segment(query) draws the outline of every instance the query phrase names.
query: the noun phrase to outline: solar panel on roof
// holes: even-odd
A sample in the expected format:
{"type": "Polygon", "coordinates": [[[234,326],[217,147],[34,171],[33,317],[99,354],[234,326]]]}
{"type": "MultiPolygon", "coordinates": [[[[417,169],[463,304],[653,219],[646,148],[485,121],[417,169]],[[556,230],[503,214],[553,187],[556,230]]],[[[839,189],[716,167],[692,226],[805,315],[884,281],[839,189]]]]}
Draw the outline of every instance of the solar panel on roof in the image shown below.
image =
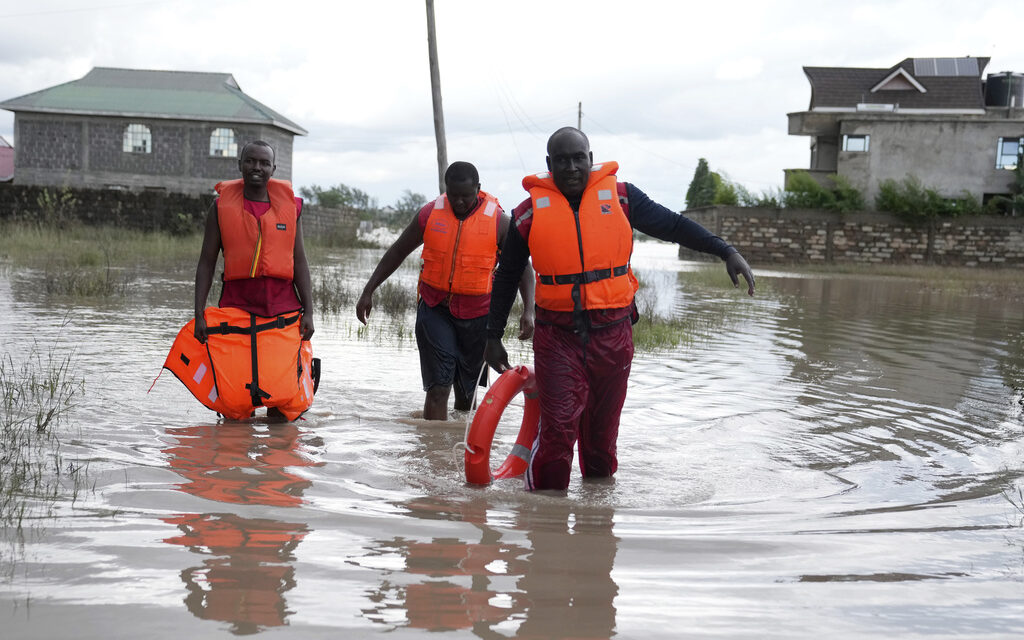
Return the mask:
{"type": "Polygon", "coordinates": [[[977,58],[958,58],[956,61],[957,75],[964,76],[976,76],[980,75],[977,58]]]}
{"type": "Polygon", "coordinates": [[[936,58],[936,76],[953,76],[957,75],[957,68],[955,59],[949,58],[936,58]]]}
{"type": "Polygon", "coordinates": [[[977,58],[914,58],[914,76],[942,76],[946,77],[961,76],[979,76],[979,70],[977,58]]]}
{"type": "Polygon", "coordinates": [[[914,75],[919,76],[931,76],[935,75],[935,58],[914,58],[914,75]]]}

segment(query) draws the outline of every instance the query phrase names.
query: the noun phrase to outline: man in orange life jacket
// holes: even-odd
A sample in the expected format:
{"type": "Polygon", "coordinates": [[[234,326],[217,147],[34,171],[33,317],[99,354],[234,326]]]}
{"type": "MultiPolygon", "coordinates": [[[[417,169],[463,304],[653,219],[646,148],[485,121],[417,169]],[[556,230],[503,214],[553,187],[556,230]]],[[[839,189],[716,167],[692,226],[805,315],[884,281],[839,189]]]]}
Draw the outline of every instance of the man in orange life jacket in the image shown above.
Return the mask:
{"type": "MultiPolygon", "coordinates": [[[[471,408],[474,389],[481,376],[493,271],[510,219],[493,196],[480,190],[478,171],[471,163],[459,161],[449,165],[444,177],[446,192],[422,208],[383,256],[367,282],[356,306],[357,319],[365,325],[373,307],[372,294],[418,246],[423,245],[416,327],[416,335],[425,397],[423,419],[444,421],[448,416],[448,400],[453,384],[455,388],[455,409],[465,411],[471,408]]],[[[519,340],[529,339],[533,332],[533,272],[527,265],[517,282],[525,305],[520,324],[519,340]]]]}
{"type": "MultiPolygon", "coordinates": [[[[204,312],[219,253],[223,248],[225,259],[223,286],[218,306],[238,308],[263,317],[273,317],[301,310],[300,334],[303,340],[309,340],[314,332],[311,280],[303,243],[301,221],[302,199],[295,196],[289,183],[271,179],[276,168],[274,149],[267,143],[258,139],[242,147],[238,164],[242,179],[218,183],[216,189],[219,195],[208,212],[204,238],[196,272],[194,336],[201,342],[206,342],[207,330],[204,312]],[[269,233],[253,231],[262,228],[272,229],[269,233]],[[273,223],[273,229],[260,221],[273,223]],[[252,225],[249,219],[255,219],[258,224],[252,225]]],[[[271,407],[270,415],[278,413],[271,407]]]]}
{"type": "Polygon", "coordinates": [[[526,474],[526,488],[565,490],[569,483],[574,444],[578,443],[583,478],[609,477],[617,470],[616,439],[633,354],[632,323],[637,318],[633,297],[639,285],[629,266],[633,229],[722,258],[735,287],[741,274],[748,284],[748,294],[754,294],[754,277],[745,260],[735,249],[697,223],[654,202],[632,184],[616,181],[617,163],[594,164],[588,140],[581,130],[568,127],[556,131],[547,142],[547,173],[527,176],[522,183],[531,196],[515,209],[496,275],[489,314],[486,362],[498,372],[511,368],[501,338],[514,295],[514,286],[530,256],[537,275],[534,350],[541,416],[540,427],[526,474]]]}

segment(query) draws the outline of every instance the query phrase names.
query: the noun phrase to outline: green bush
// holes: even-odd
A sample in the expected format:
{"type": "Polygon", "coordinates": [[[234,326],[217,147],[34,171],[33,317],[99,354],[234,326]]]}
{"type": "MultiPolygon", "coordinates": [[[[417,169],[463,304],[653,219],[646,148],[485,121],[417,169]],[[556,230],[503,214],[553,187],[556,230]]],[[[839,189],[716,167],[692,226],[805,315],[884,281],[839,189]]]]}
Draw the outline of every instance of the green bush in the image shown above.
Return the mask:
{"type": "Polygon", "coordinates": [[[982,209],[980,202],[972,195],[965,191],[958,197],[950,198],[940,195],[936,190],[924,186],[917,177],[911,175],[898,182],[894,180],[886,180],[879,184],[879,192],[875,200],[875,208],[879,211],[888,212],[908,222],[921,222],[940,217],[952,217],[980,214],[982,209]]]}
{"type": "Polygon", "coordinates": [[[834,204],[834,196],[807,173],[801,171],[792,173],[788,178],[785,191],[783,195],[783,205],[788,208],[831,208],[834,204]]]}

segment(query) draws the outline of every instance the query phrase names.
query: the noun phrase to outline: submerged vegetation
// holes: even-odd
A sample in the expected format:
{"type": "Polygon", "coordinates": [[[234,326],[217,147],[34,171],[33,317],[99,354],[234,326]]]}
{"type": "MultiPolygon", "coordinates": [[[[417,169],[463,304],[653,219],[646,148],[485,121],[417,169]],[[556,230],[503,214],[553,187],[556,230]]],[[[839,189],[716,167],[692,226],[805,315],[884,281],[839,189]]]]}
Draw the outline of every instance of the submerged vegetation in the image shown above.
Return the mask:
{"type": "Polygon", "coordinates": [[[75,373],[71,354],[60,356],[52,347],[44,353],[34,346],[24,360],[16,361],[10,353],[0,354],[0,530],[21,532],[24,519],[48,515],[57,500],[70,499],[73,503],[85,484],[84,466],[66,458],[61,454],[61,438],[67,426],[69,414],[76,399],[84,393],[84,380],[75,373]]]}
{"type": "Polygon", "coordinates": [[[58,262],[71,268],[124,268],[142,266],[156,267],[178,265],[185,261],[193,264],[197,258],[201,241],[201,234],[176,235],[166,232],[150,232],[107,226],[95,226],[78,223],[59,227],[26,222],[0,222],[0,259],[20,266],[43,267],[58,262]]]}

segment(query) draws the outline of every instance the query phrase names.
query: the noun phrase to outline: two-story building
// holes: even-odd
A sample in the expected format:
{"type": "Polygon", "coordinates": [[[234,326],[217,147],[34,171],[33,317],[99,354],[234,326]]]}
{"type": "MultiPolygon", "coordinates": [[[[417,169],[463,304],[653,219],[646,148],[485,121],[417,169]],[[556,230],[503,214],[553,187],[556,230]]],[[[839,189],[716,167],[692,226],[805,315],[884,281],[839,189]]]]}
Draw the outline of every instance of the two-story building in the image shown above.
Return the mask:
{"type": "Polygon", "coordinates": [[[824,185],[828,175],[837,174],[844,177],[872,203],[883,180],[901,181],[913,174],[923,185],[951,198],[968,192],[981,200],[1008,192],[1013,179],[1011,172],[1024,142],[1024,73],[1003,72],[981,77],[990,58],[908,58],[889,68],[803,67],[812,89],[809,110],[788,114],[790,135],[810,136],[810,168],[786,170],[787,178],[794,171],[807,171],[824,185]]]}
{"type": "Polygon", "coordinates": [[[262,138],[276,149],[277,178],[291,180],[293,138],[308,131],[243,92],[231,74],[219,73],[141,70],[97,67],[80,79],[2,102],[0,108],[14,112],[14,183],[26,185],[146,190],[195,194],[210,193],[216,181],[237,176],[237,155],[242,144],[262,138]]]}

